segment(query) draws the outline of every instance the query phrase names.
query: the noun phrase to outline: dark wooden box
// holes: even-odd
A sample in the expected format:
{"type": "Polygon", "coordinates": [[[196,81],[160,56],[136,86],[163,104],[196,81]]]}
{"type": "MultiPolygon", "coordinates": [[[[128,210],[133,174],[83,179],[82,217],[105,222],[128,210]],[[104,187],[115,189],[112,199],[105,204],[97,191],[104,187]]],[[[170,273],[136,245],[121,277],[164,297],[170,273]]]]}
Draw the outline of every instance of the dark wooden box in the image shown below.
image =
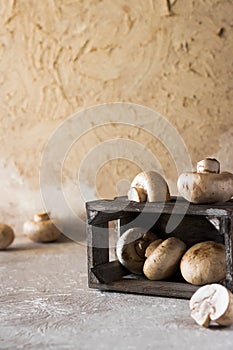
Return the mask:
{"type": "Polygon", "coordinates": [[[196,243],[209,240],[224,243],[226,254],[226,279],[220,282],[233,292],[233,200],[223,203],[211,205],[197,205],[191,204],[181,198],[173,197],[170,202],[162,203],[141,203],[131,202],[125,197],[119,197],[112,200],[99,200],[86,203],[87,221],[88,263],[88,279],[89,287],[106,291],[114,291],[171,297],[184,298],[190,298],[193,293],[197,290],[198,286],[191,285],[183,280],[179,272],[172,280],[162,281],[151,281],[142,276],[131,275],[118,261],[112,252],[120,234],[129,228],[137,226],[149,228],[163,239],[173,236],[180,238],[186,243],[187,247],[189,247],[196,243]],[[166,233],[166,228],[170,219],[173,227],[171,232],[166,233]],[[115,229],[112,229],[112,221],[115,225],[115,229]]]}

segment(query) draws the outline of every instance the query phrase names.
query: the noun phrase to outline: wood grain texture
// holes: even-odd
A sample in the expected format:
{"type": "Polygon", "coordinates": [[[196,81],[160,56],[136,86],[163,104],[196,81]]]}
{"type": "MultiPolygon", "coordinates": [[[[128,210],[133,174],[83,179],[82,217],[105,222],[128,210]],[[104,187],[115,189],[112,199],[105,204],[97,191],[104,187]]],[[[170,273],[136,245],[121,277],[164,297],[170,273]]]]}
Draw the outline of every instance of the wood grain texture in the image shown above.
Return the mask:
{"type": "Polygon", "coordinates": [[[114,200],[107,200],[109,201],[102,200],[92,201],[87,203],[86,206],[88,212],[94,212],[97,214],[89,217],[89,224],[93,224],[101,222],[101,220],[104,221],[104,214],[109,216],[110,220],[113,220],[119,217],[121,218],[124,214],[124,212],[126,216],[128,212],[141,213],[142,211],[146,213],[161,213],[182,215],[183,214],[191,215],[210,216],[227,216],[233,212],[233,199],[225,203],[221,203],[211,204],[211,206],[207,204],[191,204],[187,202],[187,201],[180,197],[172,197],[171,201],[165,203],[151,202],[153,203],[143,202],[139,203],[135,202],[131,202],[125,197],[119,197],[114,200]]]}
{"type": "Polygon", "coordinates": [[[179,283],[163,281],[151,281],[144,279],[129,278],[125,278],[114,282],[105,284],[105,283],[93,285],[90,287],[105,290],[123,292],[150,295],[168,297],[180,298],[189,299],[198,288],[198,286],[191,285],[186,283],[179,283]]]}
{"type": "Polygon", "coordinates": [[[225,240],[226,258],[226,279],[225,283],[228,289],[229,288],[233,293],[233,216],[232,216],[227,220],[222,218],[222,229],[224,233],[225,240]]]}

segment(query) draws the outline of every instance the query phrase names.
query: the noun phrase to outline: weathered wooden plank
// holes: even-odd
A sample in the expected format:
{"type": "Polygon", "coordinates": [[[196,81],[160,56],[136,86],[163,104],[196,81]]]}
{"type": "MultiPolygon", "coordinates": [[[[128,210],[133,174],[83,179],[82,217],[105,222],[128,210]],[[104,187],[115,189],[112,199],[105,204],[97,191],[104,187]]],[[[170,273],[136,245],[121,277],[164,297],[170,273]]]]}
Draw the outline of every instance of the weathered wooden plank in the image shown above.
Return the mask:
{"type": "MultiPolygon", "coordinates": [[[[135,213],[132,213],[132,216],[124,218],[118,220],[118,236],[124,232],[128,229],[132,227],[143,227],[154,232],[157,236],[163,239],[167,239],[169,237],[174,236],[184,241],[188,247],[202,241],[213,240],[220,243],[224,242],[223,236],[215,226],[210,222],[208,218],[201,216],[187,215],[181,218],[179,215],[173,215],[177,217],[178,226],[174,225],[173,231],[168,233],[166,231],[168,220],[169,222],[170,215],[164,214],[157,216],[153,214],[144,213],[140,215],[134,216],[135,213]]],[[[172,221],[175,223],[175,220],[172,221]]]]}
{"type": "Polygon", "coordinates": [[[119,280],[124,276],[128,275],[129,271],[124,268],[119,262],[120,261],[115,260],[101,265],[96,266],[93,268],[91,270],[97,278],[101,283],[110,283],[119,280]]]}
{"type": "Polygon", "coordinates": [[[170,238],[168,237],[174,236],[180,239],[185,242],[188,248],[197,243],[210,240],[213,240],[220,243],[224,243],[224,237],[219,231],[206,217],[198,215],[185,215],[180,221],[179,215],[177,219],[178,225],[174,227],[173,232],[166,233],[166,229],[167,225],[170,215],[166,214],[162,214],[159,218],[152,229],[152,231],[156,233],[160,238],[165,239],[170,238]]]}
{"type": "Polygon", "coordinates": [[[97,226],[87,225],[87,245],[88,267],[88,272],[89,284],[95,282],[97,283],[98,281],[95,276],[92,272],[91,269],[96,266],[99,265],[106,263],[109,261],[109,242],[108,223],[104,223],[102,224],[97,226]]]}
{"type": "Polygon", "coordinates": [[[87,223],[90,225],[97,225],[111,221],[113,221],[117,219],[126,217],[126,216],[130,217],[131,216],[131,212],[124,212],[123,210],[119,211],[108,212],[106,209],[101,211],[90,209],[87,203],[87,223]]]}
{"type": "Polygon", "coordinates": [[[225,241],[226,259],[226,278],[225,283],[226,287],[232,291],[233,293],[233,216],[228,217],[230,218],[221,218],[220,223],[221,221],[221,231],[223,232],[225,241]]]}
{"type": "Polygon", "coordinates": [[[218,216],[228,216],[229,212],[233,214],[233,199],[225,203],[207,204],[192,204],[179,197],[172,197],[171,201],[165,203],[153,202],[150,203],[146,202],[141,203],[131,202],[125,197],[120,197],[113,200],[109,200],[107,201],[103,200],[93,201],[87,203],[87,211],[96,211],[100,213],[107,213],[115,219],[116,218],[115,214],[120,215],[118,216],[124,215],[123,212],[133,212],[158,213],[177,214],[181,215],[185,214],[189,215],[218,216]]]}
{"type": "Polygon", "coordinates": [[[88,225],[88,256],[89,256],[92,263],[91,267],[105,263],[109,261],[109,238],[108,227],[108,223],[103,223],[103,224],[96,226],[88,225]]]}
{"type": "Polygon", "coordinates": [[[178,298],[189,299],[192,295],[199,287],[185,283],[180,283],[161,281],[152,281],[141,279],[130,279],[124,278],[122,280],[106,284],[98,284],[100,285],[94,283],[89,286],[92,288],[96,288],[105,291],[114,291],[132,293],[149,295],[158,296],[173,297],[178,298]]]}

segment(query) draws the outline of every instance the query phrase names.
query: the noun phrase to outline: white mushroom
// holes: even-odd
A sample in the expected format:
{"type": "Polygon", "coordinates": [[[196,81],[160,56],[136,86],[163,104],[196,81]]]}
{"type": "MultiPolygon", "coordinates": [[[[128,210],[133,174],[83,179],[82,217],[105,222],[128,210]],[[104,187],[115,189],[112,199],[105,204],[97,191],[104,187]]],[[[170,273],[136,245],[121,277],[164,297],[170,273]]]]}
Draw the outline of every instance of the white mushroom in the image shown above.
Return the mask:
{"type": "Polygon", "coordinates": [[[153,241],[157,239],[157,236],[153,233],[149,231],[147,233],[144,228],[136,227],[137,228],[132,228],[123,233],[121,237],[118,240],[116,248],[116,252],[119,262],[131,272],[137,274],[142,274],[143,266],[145,259],[145,251],[148,245],[153,241]]]}
{"type": "Polygon", "coordinates": [[[221,325],[226,326],[233,324],[233,295],[228,289],[223,286],[219,284],[210,284],[202,287],[197,290],[193,295],[190,300],[191,317],[201,326],[208,327],[211,321],[216,322],[221,325]]]}
{"type": "Polygon", "coordinates": [[[144,201],[153,202],[164,202],[170,200],[170,194],[168,185],[164,178],[158,173],[154,171],[150,171],[146,172],[142,172],[137,175],[133,180],[131,184],[130,190],[128,192],[128,199],[132,201],[141,202],[146,202],[144,201]]]}
{"type": "Polygon", "coordinates": [[[149,255],[144,264],[143,271],[146,277],[151,280],[161,280],[169,278],[178,270],[179,264],[181,258],[186,248],[185,243],[179,239],[174,237],[170,237],[157,246],[151,254],[149,255]]]}
{"type": "Polygon", "coordinates": [[[35,242],[50,242],[54,241],[59,237],[61,233],[57,227],[56,226],[53,219],[52,221],[50,218],[49,213],[45,212],[43,213],[35,214],[33,218],[33,220],[30,220],[24,223],[23,230],[25,235],[30,239],[35,242]]]}
{"type": "Polygon", "coordinates": [[[163,240],[162,239],[158,239],[156,240],[149,244],[149,245],[146,249],[145,253],[145,257],[148,258],[149,256],[155,249],[156,248],[161,244],[163,240]]]}
{"type": "Polygon", "coordinates": [[[207,158],[197,163],[197,172],[189,172],[181,174],[178,179],[177,185],[179,193],[187,200],[193,203],[207,203],[224,202],[229,200],[233,195],[233,174],[228,172],[219,173],[220,169],[220,163],[215,159],[207,158]]]}
{"type": "Polygon", "coordinates": [[[6,249],[13,241],[15,237],[15,235],[13,229],[9,226],[3,223],[0,223],[0,249],[6,249]]]}
{"type": "Polygon", "coordinates": [[[214,158],[205,158],[205,159],[198,162],[197,165],[197,172],[200,173],[220,173],[220,165],[219,161],[214,158]]]}
{"type": "Polygon", "coordinates": [[[188,282],[195,285],[200,285],[218,282],[224,279],[226,275],[226,267],[225,248],[223,244],[212,241],[205,241],[194,245],[184,254],[181,261],[180,266],[181,273],[184,279],[188,282]]]}

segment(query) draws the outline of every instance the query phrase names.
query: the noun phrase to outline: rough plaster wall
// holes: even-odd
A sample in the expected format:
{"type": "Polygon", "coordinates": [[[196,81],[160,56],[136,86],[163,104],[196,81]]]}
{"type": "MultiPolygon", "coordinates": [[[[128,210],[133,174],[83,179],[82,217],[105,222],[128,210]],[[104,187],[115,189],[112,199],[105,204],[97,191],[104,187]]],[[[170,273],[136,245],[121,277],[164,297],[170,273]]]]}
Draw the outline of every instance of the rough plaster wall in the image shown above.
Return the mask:
{"type": "MultiPolygon", "coordinates": [[[[233,171],[231,156],[233,137],[231,106],[233,87],[232,51],[233,47],[233,25],[232,18],[233,4],[231,0],[170,1],[164,0],[84,0],[42,0],[6,0],[0,2],[0,109],[1,127],[0,134],[1,146],[0,151],[1,219],[14,225],[20,229],[23,220],[36,209],[41,208],[39,188],[39,174],[41,154],[48,140],[60,123],[77,111],[96,104],[117,101],[126,101],[148,106],[165,116],[178,130],[187,145],[193,164],[205,156],[216,155],[227,170],[233,171]]],[[[67,170],[64,182],[69,190],[71,176],[90,148],[108,139],[119,136],[137,140],[150,148],[158,157],[174,193],[177,174],[168,154],[162,145],[139,129],[116,128],[115,125],[91,131],[67,157],[67,170]]],[[[97,187],[100,195],[111,197],[116,194],[116,184],[122,179],[130,180],[139,170],[133,163],[114,160],[103,166],[97,176],[97,187]],[[104,186],[108,179],[108,187],[104,186]]]]}

